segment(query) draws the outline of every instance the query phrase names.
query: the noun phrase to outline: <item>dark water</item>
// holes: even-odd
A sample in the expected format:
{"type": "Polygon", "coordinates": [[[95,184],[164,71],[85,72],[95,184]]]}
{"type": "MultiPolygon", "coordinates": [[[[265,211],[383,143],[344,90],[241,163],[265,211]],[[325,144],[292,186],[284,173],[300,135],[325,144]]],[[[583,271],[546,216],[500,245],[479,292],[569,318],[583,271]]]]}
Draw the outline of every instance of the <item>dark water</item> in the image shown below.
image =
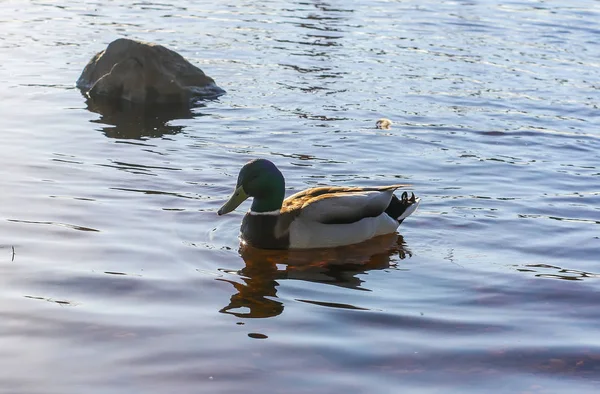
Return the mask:
{"type": "Polygon", "coordinates": [[[483,393],[593,393],[600,388],[600,226],[600,27],[599,1],[446,1],[170,2],[0,1],[0,185],[0,393],[483,393]],[[289,193],[317,184],[364,185],[410,182],[423,201],[418,212],[401,226],[400,233],[362,245],[327,251],[269,253],[239,247],[237,233],[244,210],[219,218],[215,212],[232,190],[241,164],[253,157],[271,158],[285,173],[289,193]],[[119,36],[161,43],[180,52],[217,81],[229,94],[186,113],[132,114],[88,106],[74,84],[88,58],[119,36]],[[382,115],[395,121],[392,130],[374,130],[375,121],[382,115]]]}

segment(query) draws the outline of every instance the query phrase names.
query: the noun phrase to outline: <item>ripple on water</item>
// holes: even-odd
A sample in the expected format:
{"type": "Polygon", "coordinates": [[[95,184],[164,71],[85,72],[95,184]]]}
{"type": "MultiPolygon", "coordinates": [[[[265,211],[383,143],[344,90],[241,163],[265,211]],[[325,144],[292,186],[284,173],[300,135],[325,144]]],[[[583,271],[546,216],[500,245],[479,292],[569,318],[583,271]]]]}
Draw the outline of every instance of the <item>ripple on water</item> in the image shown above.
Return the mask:
{"type": "Polygon", "coordinates": [[[0,383],[9,393],[236,392],[399,392],[513,392],[552,393],[593,392],[600,383],[600,344],[597,338],[599,275],[599,134],[596,127],[599,97],[597,2],[582,0],[576,4],[412,1],[397,3],[373,0],[346,3],[298,2],[236,3],[84,3],[67,0],[59,2],[0,2],[0,66],[2,134],[0,213],[0,383]],[[261,251],[239,245],[239,227],[246,205],[233,214],[218,218],[216,211],[233,190],[241,164],[257,156],[271,159],[284,171],[287,194],[315,185],[362,185],[406,183],[423,199],[420,209],[391,236],[346,248],[310,251],[261,251]],[[198,102],[194,108],[139,108],[122,104],[87,101],[73,86],[88,58],[119,36],[156,42],[175,49],[214,78],[229,93],[217,99],[198,102]],[[375,121],[383,116],[394,121],[391,130],[375,130],[375,121]]]}

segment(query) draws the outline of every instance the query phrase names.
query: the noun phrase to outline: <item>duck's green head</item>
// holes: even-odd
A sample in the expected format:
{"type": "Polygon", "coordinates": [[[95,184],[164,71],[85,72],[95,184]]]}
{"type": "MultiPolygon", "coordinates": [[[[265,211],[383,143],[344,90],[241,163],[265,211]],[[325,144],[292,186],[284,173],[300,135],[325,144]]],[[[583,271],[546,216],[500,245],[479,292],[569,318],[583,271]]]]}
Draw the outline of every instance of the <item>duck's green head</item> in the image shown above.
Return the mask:
{"type": "Polygon", "coordinates": [[[285,183],[284,178],[280,171],[271,161],[264,159],[255,159],[244,165],[240,171],[235,191],[228,201],[219,209],[218,214],[221,215],[228,213],[234,210],[244,201],[250,197],[254,197],[251,209],[254,212],[267,212],[279,210],[281,208],[285,192],[285,183]]]}

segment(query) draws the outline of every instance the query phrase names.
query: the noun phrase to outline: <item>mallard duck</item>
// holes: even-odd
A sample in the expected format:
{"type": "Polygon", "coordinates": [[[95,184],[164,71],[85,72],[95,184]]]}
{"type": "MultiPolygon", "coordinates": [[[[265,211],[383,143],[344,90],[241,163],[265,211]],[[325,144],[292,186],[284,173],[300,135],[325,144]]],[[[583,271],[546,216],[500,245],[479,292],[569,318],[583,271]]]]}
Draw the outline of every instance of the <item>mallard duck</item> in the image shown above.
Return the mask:
{"type": "Polygon", "coordinates": [[[414,212],[421,201],[413,194],[409,197],[405,191],[399,199],[394,193],[396,189],[407,186],[402,184],[374,187],[316,187],[299,192],[285,199],[285,181],[281,172],[271,161],[264,159],[256,159],[245,164],[240,171],[235,191],[228,201],[218,211],[219,216],[234,210],[249,197],[254,197],[250,210],[244,217],[241,227],[241,237],[244,242],[257,248],[266,249],[298,249],[334,247],[359,243],[376,236],[395,232],[404,219],[414,212]]]}

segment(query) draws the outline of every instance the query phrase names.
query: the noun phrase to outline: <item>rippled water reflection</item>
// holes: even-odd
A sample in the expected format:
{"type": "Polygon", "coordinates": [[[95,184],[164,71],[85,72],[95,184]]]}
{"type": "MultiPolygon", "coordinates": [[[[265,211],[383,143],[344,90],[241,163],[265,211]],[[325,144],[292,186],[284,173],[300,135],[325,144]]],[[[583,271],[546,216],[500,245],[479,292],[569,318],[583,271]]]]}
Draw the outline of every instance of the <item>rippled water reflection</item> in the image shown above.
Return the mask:
{"type": "MultiPolygon", "coordinates": [[[[267,251],[244,245],[238,250],[246,266],[237,272],[230,272],[242,278],[243,284],[231,280],[219,279],[231,283],[238,292],[232,297],[229,305],[220,312],[229,313],[239,317],[273,317],[283,313],[284,304],[274,299],[277,293],[278,280],[299,280],[324,284],[329,284],[356,290],[368,290],[360,286],[364,282],[357,276],[375,269],[379,270],[388,269],[396,265],[390,261],[392,256],[403,259],[410,255],[410,251],[403,249],[403,238],[395,233],[377,238],[361,244],[340,248],[315,250],[267,251]],[[246,313],[234,312],[240,308],[246,308],[246,313]]],[[[296,300],[323,306],[347,309],[366,309],[348,304],[324,302],[313,300],[296,300]]]]}
{"type": "Polygon", "coordinates": [[[599,123],[598,2],[414,2],[364,0],[352,2],[160,2],[0,2],[1,163],[0,238],[0,388],[9,393],[324,392],[491,392],[572,393],[595,392],[600,385],[600,342],[597,338],[600,256],[599,123]],[[215,212],[229,194],[243,162],[259,156],[274,160],[284,173],[289,194],[309,186],[411,183],[422,200],[420,210],[400,227],[400,234],[334,250],[269,252],[240,247],[237,235],[243,211],[219,218],[215,212]],[[213,77],[228,94],[193,108],[141,108],[86,101],[73,85],[89,58],[119,36],[158,42],[176,50],[213,77]],[[395,122],[391,130],[375,130],[375,121],[384,116],[395,122]]]}

